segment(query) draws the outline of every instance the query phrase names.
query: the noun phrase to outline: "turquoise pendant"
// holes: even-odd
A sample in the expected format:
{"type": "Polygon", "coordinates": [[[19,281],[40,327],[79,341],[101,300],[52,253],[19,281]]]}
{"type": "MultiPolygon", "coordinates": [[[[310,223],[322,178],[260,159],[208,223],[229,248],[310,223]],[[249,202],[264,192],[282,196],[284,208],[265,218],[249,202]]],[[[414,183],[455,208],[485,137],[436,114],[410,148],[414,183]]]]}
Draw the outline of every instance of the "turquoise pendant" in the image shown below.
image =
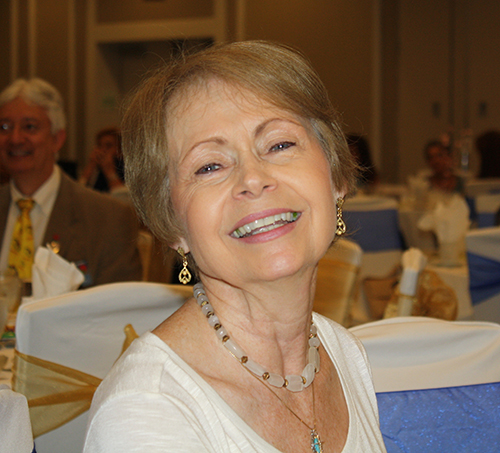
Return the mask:
{"type": "Polygon", "coordinates": [[[311,430],[311,451],[315,453],[323,453],[322,444],[319,436],[315,429],[311,430]]]}

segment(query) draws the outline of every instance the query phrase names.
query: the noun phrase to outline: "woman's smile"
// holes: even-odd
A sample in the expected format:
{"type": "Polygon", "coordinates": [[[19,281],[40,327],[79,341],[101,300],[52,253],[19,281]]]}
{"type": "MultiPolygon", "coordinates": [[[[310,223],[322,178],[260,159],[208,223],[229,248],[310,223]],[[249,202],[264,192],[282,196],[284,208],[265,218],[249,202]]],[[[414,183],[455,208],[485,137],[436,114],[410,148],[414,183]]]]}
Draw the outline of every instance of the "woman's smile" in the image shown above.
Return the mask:
{"type": "Polygon", "coordinates": [[[278,214],[272,215],[249,222],[240,227],[236,228],[231,234],[232,237],[239,239],[261,234],[284,226],[290,223],[297,221],[301,214],[298,212],[289,212],[291,211],[278,214]]]}

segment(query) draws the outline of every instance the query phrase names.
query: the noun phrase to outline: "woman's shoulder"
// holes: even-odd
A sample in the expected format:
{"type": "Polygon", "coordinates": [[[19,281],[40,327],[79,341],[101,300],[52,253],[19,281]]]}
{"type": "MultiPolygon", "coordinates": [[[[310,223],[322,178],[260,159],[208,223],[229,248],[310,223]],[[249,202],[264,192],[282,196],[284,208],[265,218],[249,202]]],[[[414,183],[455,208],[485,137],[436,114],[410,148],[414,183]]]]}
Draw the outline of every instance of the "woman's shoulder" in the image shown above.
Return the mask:
{"type": "Polygon", "coordinates": [[[328,343],[336,344],[342,347],[352,347],[364,352],[362,345],[358,338],[347,329],[336,322],[324,316],[317,313],[313,313],[313,320],[322,339],[328,343]]]}
{"type": "Polygon", "coordinates": [[[158,388],[165,363],[170,357],[172,352],[166,344],[151,332],[147,332],[133,342],[123,354],[116,362],[113,367],[99,387],[94,398],[96,401],[105,395],[108,398],[119,393],[126,393],[148,391],[154,391],[158,388]]]}
{"type": "Polygon", "coordinates": [[[352,333],[344,327],[330,319],[314,312],[313,320],[317,328],[322,343],[332,360],[339,365],[343,372],[347,374],[356,374],[369,368],[367,354],[360,340],[352,333]]]}

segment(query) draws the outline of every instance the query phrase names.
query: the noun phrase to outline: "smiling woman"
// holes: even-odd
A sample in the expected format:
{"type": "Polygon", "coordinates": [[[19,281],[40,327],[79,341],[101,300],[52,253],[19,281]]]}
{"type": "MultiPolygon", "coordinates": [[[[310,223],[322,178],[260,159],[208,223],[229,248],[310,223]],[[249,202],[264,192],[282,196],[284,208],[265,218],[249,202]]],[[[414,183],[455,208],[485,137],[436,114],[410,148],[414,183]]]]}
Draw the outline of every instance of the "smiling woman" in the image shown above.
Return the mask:
{"type": "Polygon", "coordinates": [[[365,354],[360,343],[342,327],[312,312],[318,262],[343,228],[341,209],[344,197],[355,185],[357,169],[325,90],[313,69],[299,53],[281,45],[262,42],[243,42],[216,46],[173,62],[146,81],[133,96],[123,121],[123,146],[127,181],[141,218],[164,243],[190,258],[201,280],[194,288],[194,298],[158,327],[135,341],[104,382],[94,398],[85,451],[126,451],[301,452],[308,448],[316,452],[385,451],[378,424],[376,401],[365,354]]]}

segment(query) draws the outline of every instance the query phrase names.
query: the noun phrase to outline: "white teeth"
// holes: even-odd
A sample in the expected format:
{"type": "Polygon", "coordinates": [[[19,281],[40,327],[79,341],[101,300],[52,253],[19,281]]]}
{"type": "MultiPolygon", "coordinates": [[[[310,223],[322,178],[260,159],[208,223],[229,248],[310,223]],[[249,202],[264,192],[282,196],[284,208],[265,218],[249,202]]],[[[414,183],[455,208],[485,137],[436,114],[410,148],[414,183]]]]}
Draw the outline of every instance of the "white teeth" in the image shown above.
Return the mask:
{"type": "Polygon", "coordinates": [[[260,228],[264,226],[264,219],[259,219],[253,222],[253,229],[260,228]]]}
{"type": "Polygon", "coordinates": [[[296,221],[301,215],[297,212],[288,212],[274,215],[259,219],[244,225],[235,230],[231,235],[232,237],[237,238],[245,237],[254,234],[263,233],[282,226],[287,223],[296,221]]]}

